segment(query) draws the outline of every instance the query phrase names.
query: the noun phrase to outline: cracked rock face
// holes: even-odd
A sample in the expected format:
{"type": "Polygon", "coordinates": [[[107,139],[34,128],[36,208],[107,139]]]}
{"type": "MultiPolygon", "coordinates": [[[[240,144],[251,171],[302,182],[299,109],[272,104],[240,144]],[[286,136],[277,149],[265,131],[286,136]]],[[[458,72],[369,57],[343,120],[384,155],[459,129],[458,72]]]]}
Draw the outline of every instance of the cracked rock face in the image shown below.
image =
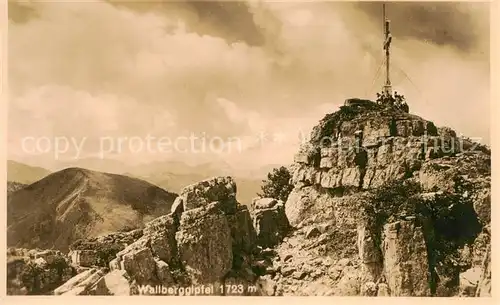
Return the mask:
{"type": "Polygon", "coordinates": [[[254,225],[256,233],[257,243],[263,247],[272,247],[278,244],[283,238],[289,230],[289,224],[285,212],[284,203],[270,198],[262,198],[264,199],[257,200],[254,205],[254,225]]]}
{"type": "Polygon", "coordinates": [[[182,215],[179,230],[176,234],[176,238],[179,250],[179,257],[182,263],[195,284],[213,283],[219,280],[231,269],[233,256],[231,234],[228,222],[222,212],[215,213],[211,213],[211,209],[214,204],[210,204],[206,209],[203,207],[187,211],[182,215]]]}
{"type": "Polygon", "coordinates": [[[236,213],[233,215],[227,215],[228,223],[230,227],[232,239],[232,248],[244,253],[251,253],[256,243],[256,234],[251,215],[247,207],[245,206],[238,206],[236,213]]]}
{"type": "Polygon", "coordinates": [[[382,248],[384,260],[383,264],[388,286],[392,296],[430,296],[429,275],[429,270],[427,252],[423,232],[410,221],[400,221],[398,222],[386,224],[383,229],[383,244],[382,248]]]}
{"type": "MultiPolygon", "coordinates": [[[[459,275],[469,268],[475,268],[473,275],[482,274],[487,292],[489,283],[487,264],[481,265],[483,261],[488,262],[486,247],[489,243],[487,229],[478,235],[477,224],[486,228],[490,224],[491,170],[489,150],[457,136],[450,128],[438,128],[431,122],[416,116],[364,103],[358,107],[350,106],[328,115],[313,130],[310,142],[303,144],[292,166],[292,183],[294,187],[285,204],[286,217],[295,229],[288,240],[299,239],[295,245],[300,248],[311,242],[301,235],[307,233],[303,228],[329,222],[333,224],[328,231],[342,232],[343,237],[336,247],[329,247],[328,241],[320,236],[312,239],[322,239],[322,244],[307,249],[311,257],[345,258],[355,262],[349,271],[353,286],[330,283],[331,290],[326,294],[345,295],[355,294],[375,296],[450,296],[459,294],[459,275]],[[366,224],[363,208],[372,204],[370,195],[379,188],[393,182],[412,180],[421,186],[422,197],[428,196],[427,202],[438,202],[441,195],[465,202],[461,206],[452,202],[445,203],[452,215],[436,206],[425,209],[435,216],[422,216],[420,210],[396,211],[382,205],[377,215],[386,217],[373,219],[366,224]],[[443,227],[447,219],[462,219],[463,224],[455,226],[455,230],[443,227]],[[469,185],[471,190],[461,190],[462,185],[469,185]],[[356,244],[356,251],[347,251],[356,244]]],[[[322,276],[306,277],[305,281],[318,288],[314,294],[323,294],[322,284],[326,281],[322,276]]],[[[300,284],[299,280],[289,283],[288,276],[274,281],[285,291],[300,284]]],[[[470,294],[480,295],[478,279],[464,288],[470,294]]],[[[338,281],[338,268],[330,268],[331,279],[338,281]]],[[[402,197],[397,204],[408,205],[409,198],[402,197]]]]}
{"type": "Polygon", "coordinates": [[[165,262],[172,263],[175,261],[177,253],[177,246],[175,238],[176,230],[177,230],[174,218],[170,215],[167,215],[157,218],[150,222],[145,225],[144,234],[150,238],[150,244],[152,253],[161,260],[165,262]]]}

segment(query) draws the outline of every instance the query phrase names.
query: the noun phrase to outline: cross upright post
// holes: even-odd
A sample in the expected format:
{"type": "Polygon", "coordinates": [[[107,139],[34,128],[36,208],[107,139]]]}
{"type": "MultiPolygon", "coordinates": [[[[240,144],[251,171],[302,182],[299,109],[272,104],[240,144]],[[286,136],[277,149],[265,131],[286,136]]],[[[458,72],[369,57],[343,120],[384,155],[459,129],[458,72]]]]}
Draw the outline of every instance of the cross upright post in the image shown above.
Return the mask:
{"type": "Polygon", "coordinates": [[[386,7],[384,2],[383,7],[384,30],[385,37],[384,46],[386,61],[386,80],[385,84],[383,88],[383,92],[386,98],[392,97],[392,87],[390,79],[390,46],[392,38],[392,36],[390,32],[390,22],[386,17],[386,7]]]}

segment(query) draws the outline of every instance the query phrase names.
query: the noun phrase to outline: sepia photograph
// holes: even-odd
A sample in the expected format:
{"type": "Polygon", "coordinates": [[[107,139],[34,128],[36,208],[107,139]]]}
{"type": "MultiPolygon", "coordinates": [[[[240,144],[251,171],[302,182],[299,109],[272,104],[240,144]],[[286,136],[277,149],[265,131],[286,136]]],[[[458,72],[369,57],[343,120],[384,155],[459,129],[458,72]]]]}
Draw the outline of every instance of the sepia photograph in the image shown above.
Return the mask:
{"type": "Polygon", "coordinates": [[[6,73],[8,94],[6,113],[7,186],[6,203],[6,294],[12,296],[70,296],[315,296],[492,298],[491,199],[490,2],[438,2],[250,0],[232,1],[150,0],[8,0],[6,73]]]}

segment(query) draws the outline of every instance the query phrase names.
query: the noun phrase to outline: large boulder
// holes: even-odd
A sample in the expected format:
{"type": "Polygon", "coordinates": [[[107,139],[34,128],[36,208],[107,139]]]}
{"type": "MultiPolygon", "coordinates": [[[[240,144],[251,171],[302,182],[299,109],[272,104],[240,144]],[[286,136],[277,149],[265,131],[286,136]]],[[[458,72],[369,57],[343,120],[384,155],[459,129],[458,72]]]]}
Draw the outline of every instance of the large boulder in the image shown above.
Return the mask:
{"type": "Polygon", "coordinates": [[[352,266],[347,266],[342,270],[342,274],[339,280],[334,289],[334,295],[341,296],[355,296],[360,294],[360,290],[361,288],[360,284],[359,273],[357,269],[352,266]]]}
{"type": "Polygon", "coordinates": [[[147,223],[144,230],[144,235],[150,239],[150,245],[152,254],[165,262],[171,263],[176,261],[177,251],[177,247],[175,237],[176,229],[177,231],[176,224],[174,218],[170,215],[164,215],[153,220],[147,223]]]}
{"type": "Polygon", "coordinates": [[[231,269],[233,257],[231,231],[227,219],[222,211],[225,206],[218,202],[214,202],[204,206],[188,210],[183,213],[180,222],[179,229],[176,234],[176,238],[179,254],[179,258],[194,284],[214,284],[221,280],[231,269]]]}
{"type": "Polygon", "coordinates": [[[325,221],[335,221],[341,228],[356,229],[361,215],[361,205],[366,199],[362,193],[349,196],[342,196],[342,190],[332,191],[330,192],[314,186],[308,186],[301,188],[294,188],[289,195],[285,205],[285,214],[291,226],[295,228],[311,219],[315,219],[316,222],[325,221]]]}
{"type": "Polygon", "coordinates": [[[488,249],[484,258],[481,270],[481,274],[475,296],[482,297],[491,297],[491,244],[488,248],[488,249]]]}
{"type": "Polygon", "coordinates": [[[144,248],[135,249],[123,255],[122,260],[123,258],[122,265],[124,270],[129,274],[139,283],[149,284],[154,282],[157,280],[156,275],[156,264],[152,253],[150,247],[142,247],[144,248]]]}
{"type": "Polygon", "coordinates": [[[314,205],[312,195],[311,197],[308,191],[312,188],[296,189],[295,187],[289,195],[287,201],[285,205],[285,214],[291,226],[295,227],[308,215],[304,215],[310,207],[314,205]]]}
{"type": "Polygon", "coordinates": [[[70,279],[62,285],[54,290],[54,295],[85,295],[89,294],[91,289],[101,278],[104,274],[101,270],[94,268],[85,271],[77,275],[70,279]]]}
{"type": "Polygon", "coordinates": [[[466,296],[471,297],[475,296],[476,292],[478,289],[478,285],[481,279],[481,268],[475,267],[467,270],[467,271],[460,273],[459,280],[460,281],[459,294],[461,296],[466,296]]]}
{"type": "Polygon", "coordinates": [[[102,279],[107,289],[107,293],[110,295],[127,296],[131,294],[131,289],[128,276],[125,270],[115,270],[105,275],[102,279]]]}
{"type": "Polygon", "coordinates": [[[151,248],[151,239],[145,235],[121,251],[116,254],[116,260],[112,261],[110,269],[114,270],[117,269],[126,271],[129,276],[139,284],[150,284],[157,281],[156,272],[156,265],[151,248]]]}
{"type": "Polygon", "coordinates": [[[255,230],[253,226],[253,222],[249,211],[246,206],[240,205],[234,215],[226,215],[231,230],[233,254],[247,253],[247,254],[251,253],[256,243],[256,234],[255,230]]]}
{"type": "Polygon", "coordinates": [[[72,250],[69,254],[72,264],[78,266],[87,267],[91,267],[96,265],[98,261],[98,256],[97,251],[93,250],[72,250]]]}
{"type": "Polygon", "coordinates": [[[264,198],[255,202],[254,207],[254,218],[253,222],[257,237],[257,244],[263,247],[270,247],[274,246],[280,242],[290,229],[290,225],[286,216],[285,209],[283,202],[264,198]]]}
{"type": "Polygon", "coordinates": [[[173,285],[175,282],[173,278],[170,266],[162,260],[155,258],[156,267],[156,271],[157,277],[160,283],[164,285],[173,285]]]}
{"type": "Polygon", "coordinates": [[[57,258],[62,256],[62,254],[60,251],[50,250],[44,250],[42,251],[36,252],[34,256],[35,259],[41,258],[45,260],[48,264],[50,264],[56,260],[57,258]]]}
{"type": "Polygon", "coordinates": [[[378,281],[382,272],[383,266],[383,259],[380,247],[377,245],[374,234],[366,225],[360,224],[357,229],[358,237],[357,242],[359,259],[361,263],[361,269],[360,273],[361,281],[366,285],[368,285],[364,291],[364,293],[370,294],[370,290],[375,296],[376,289],[372,287],[372,285],[367,283],[374,283],[378,281]]]}
{"type": "Polygon", "coordinates": [[[429,270],[426,246],[422,230],[411,221],[400,221],[392,223],[386,224],[383,229],[383,244],[382,248],[384,259],[384,269],[391,296],[430,296],[429,275],[429,270]]]}
{"type": "Polygon", "coordinates": [[[216,201],[221,203],[221,209],[226,213],[231,214],[235,212],[237,204],[236,195],[236,185],[232,177],[226,176],[228,177],[216,177],[209,179],[187,186],[181,191],[180,198],[178,201],[175,210],[180,211],[177,205],[182,202],[184,211],[201,207],[216,201]]]}

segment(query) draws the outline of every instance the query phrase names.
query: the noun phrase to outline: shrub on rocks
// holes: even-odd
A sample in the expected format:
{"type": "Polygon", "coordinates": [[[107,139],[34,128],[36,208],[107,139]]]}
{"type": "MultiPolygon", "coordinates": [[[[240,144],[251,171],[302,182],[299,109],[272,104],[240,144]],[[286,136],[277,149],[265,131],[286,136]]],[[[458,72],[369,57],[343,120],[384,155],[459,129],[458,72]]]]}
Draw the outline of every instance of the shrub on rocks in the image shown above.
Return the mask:
{"type": "Polygon", "coordinates": [[[290,172],[286,167],[282,166],[283,167],[273,169],[272,173],[268,173],[267,180],[262,180],[263,184],[261,187],[261,193],[257,195],[263,198],[274,198],[286,202],[288,196],[292,190],[293,186],[290,182],[292,177],[290,172]]]}

